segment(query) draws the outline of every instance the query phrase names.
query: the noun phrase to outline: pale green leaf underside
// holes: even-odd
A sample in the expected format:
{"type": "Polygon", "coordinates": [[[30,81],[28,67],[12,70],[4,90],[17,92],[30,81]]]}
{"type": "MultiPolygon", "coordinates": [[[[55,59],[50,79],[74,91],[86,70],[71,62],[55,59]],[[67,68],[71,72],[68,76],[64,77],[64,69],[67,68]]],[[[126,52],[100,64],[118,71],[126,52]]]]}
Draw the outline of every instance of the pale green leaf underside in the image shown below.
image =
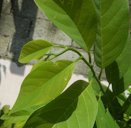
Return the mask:
{"type": "Polygon", "coordinates": [[[76,82],[72,85],[61,95],[51,102],[46,106],[40,109],[33,114],[29,119],[26,124],[24,128],[29,127],[29,126],[33,128],[37,127],[40,128],[93,128],[95,120],[97,113],[98,106],[93,90],[91,86],[93,86],[90,84],[87,88],[88,83],[81,80],[76,82]]]}
{"type": "Polygon", "coordinates": [[[94,43],[96,35],[96,24],[97,24],[95,8],[94,7],[94,2],[93,4],[92,0],[35,0],[35,1],[38,6],[47,16],[57,27],[63,31],[81,46],[83,49],[88,50],[89,50],[93,43],[94,43]]]}
{"type": "Polygon", "coordinates": [[[16,102],[11,112],[11,117],[15,120],[17,121],[18,118],[21,118],[22,120],[26,120],[32,112],[42,106],[43,106],[52,100],[60,94],[66,86],[72,74],[75,64],[74,62],[68,61],[58,61],[54,63],[49,61],[45,62],[43,60],[43,65],[41,62],[39,67],[38,65],[37,68],[32,71],[25,79],[22,84],[20,92],[16,102]]]}
{"type": "Polygon", "coordinates": [[[20,57],[19,58],[19,62],[22,63],[28,63],[32,60],[38,59],[44,56],[53,46],[54,45],[44,40],[34,40],[32,41],[31,41],[24,45],[21,51],[20,57]]]}
{"type": "Polygon", "coordinates": [[[114,61],[120,54],[124,48],[127,41],[129,29],[129,13],[128,0],[108,0],[110,1],[104,0],[100,0],[98,3],[98,1],[96,2],[98,15],[99,19],[98,31],[97,38],[95,45],[95,58],[97,65],[104,68],[105,67],[114,61]]]}
{"type": "Polygon", "coordinates": [[[112,117],[109,111],[105,109],[101,99],[100,99],[98,103],[98,111],[96,121],[97,128],[119,128],[119,126],[118,125],[112,117]]]}

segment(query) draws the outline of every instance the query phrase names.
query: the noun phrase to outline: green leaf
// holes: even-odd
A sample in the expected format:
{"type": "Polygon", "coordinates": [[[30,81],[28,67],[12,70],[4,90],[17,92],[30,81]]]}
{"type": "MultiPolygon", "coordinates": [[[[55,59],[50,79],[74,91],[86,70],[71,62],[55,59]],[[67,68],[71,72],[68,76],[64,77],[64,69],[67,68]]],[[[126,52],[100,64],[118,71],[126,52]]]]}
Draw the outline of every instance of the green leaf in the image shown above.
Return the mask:
{"type": "Polygon", "coordinates": [[[123,78],[124,84],[124,90],[126,90],[129,86],[130,84],[131,86],[131,51],[130,53],[131,49],[131,38],[130,33],[128,37],[127,43],[123,51],[120,55],[116,60],[118,66],[119,72],[120,79],[121,78],[123,78]]]}
{"type": "Polygon", "coordinates": [[[126,45],[123,51],[120,55],[116,60],[116,61],[111,64],[108,67],[107,65],[105,72],[106,70],[106,75],[107,79],[112,85],[113,90],[114,94],[118,95],[119,94],[128,88],[128,87],[131,83],[131,78],[130,80],[131,76],[131,52],[130,54],[131,48],[131,39],[129,34],[129,37],[127,41],[126,45]]]}
{"type": "Polygon", "coordinates": [[[43,64],[39,63],[41,64],[29,74],[25,79],[22,84],[20,92],[16,102],[12,109],[10,114],[11,116],[9,120],[9,121],[13,120],[16,124],[17,121],[26,121],[26,120],[34,111],[42,106],[46,105],[48,103],[60,94],[66,86],[71,76],[74,69],[75,63],[70,61],[58,61],[54,63],[49,61],[44,62],[43,60],[43,64]],[[13,118],[15,119],[12,119],[13,118]]]}
{"type": "Polygon", "coordinates": [[[127,109],[125,113],[129,116],[130,116],[131,119],[131,103],[130,103],[128,108],[127,109]]]}
{"type": "Polygon", "coordinates": [[[31,41],[24,45],[21,51],[20,57],[19,58],[19,62],[22,63],[29,63],[31,60],[38,59],[44,56],[53,46],[54,45],[44,40],[34,40],[32,41],[31,41]]]}
{"type": "Polygon", "coordinates": [[[98,30],[97,37],[95,45],[95,60],[98,66],[102,67],[103,68],[107,66],[113,62],[120,54],[124,48],[126,44],[128,38],[129,26],[129,9],[128,0],[95,0],[96,2],[98,17],[99,22],[98,26],[98,30]]]}
{"type": "Polygon", "coordinates": [[[120,94],[120,93],[124,92],[125,88],[124,85],[124,81],[123,76],[121,79],[119,72],[118,66],[116,62],[113,62],[113,63],[108,66],[107,65],[105,72],[106,70],[106,77],[109,83],[112,84],[113,93],[116,95],[120,94]]]}
{"type": "Polygon", "coordinates": [[[79,80],[72,85],[62,94],[54,100],[47,105],[41,108],[34,113],[32,115],[26,123],[27,124],[23,127],[25,128],[29,127],[36,128],[36,127],[43,128],[85,128],[93,128],[97,112],[97,103],[93,90],[91,86],[93,86],[90,84],[87,88],[88,83],[81,80],[79,80]]]}
{"type": "Polygon", "coordinates": [[[116,122],[112,117],[109,111],[105,109],[103,104],[101,100],[102,99],[99,99],[98,106],[98,111],[96,121],[97,128],[119,128],[118,124],[116,122]]]}
{"type": "Polygon", "coordinates": [[[4,105],[2,108],[1,110],[0,108],[0,128],[2,128],[2,127],[4,123],[4,119],[1,118],[3,115],[8,115],[8,114],[10,110],[10,106],[8,105],[4,105]]]}
{"type": "Polygon", "coordinates": [[[130,116],[131,116],[131,108],[130,110],[131,106],[131,94],[130,94],[124,103],[122,107],[123,107],[122,110],[123,108],[123,112],[130,116]]]}
{"type": "Polygon", "coordinates": [[[120,55],[120,57],[119,55],[117,59],[116,60],[116,64],[117,62],[118,66],[120,77],[122,77],[130,70],[128,70],[130,66],[131,68],[131,51],[130,53],[131,49],[131,37],[129,33],[128,39],[126,45],[124,49],[120,55]]]}
{"type": "Polygon", "coordinates": [[[103,102],[105,107],[109,110],[111,115],[112,115],[114,119],[119,120],[121,120],[123,116],[122,109],[122,107],[118,99],[114,94],[113,92],[108,89],[107,88],[106,92],[101,98],[103,102]]]}
{"type": "Polygon", "coordinates": [[[127,98],[125,95],[125,92],[122,93],[117,96],[118,101],[122,107],[122,105],[123,105],[127,98]]]}
{"type": "Polygon", "coordinates": [[[124,76],[124,80],[125,88],[126,90],[129,86],[130,84],[131,86],[131,63],[130,66],[129,66],[127,71],[124,76]]]}
{"type": "Polygon", "coordinates": [[[45,13],[49,19],[50,20],[60,29],[63,31],[81,46],[83,49],[88,50],[90,49],[95,40],[96,34],[96,28],[97,20],[95,8],[94,4],[92,0],[35,0],[36,3],[43,13],[45,13]]]}
{"type": "Polygon", "coordinates": [[[98,98],[101,94],[102,96],[102,92],[98,83],[94,77],[95,76],[93,76],[90,81],[90,85],[91,84],[94,91],[97,97],[98,95],[98,98]]]}

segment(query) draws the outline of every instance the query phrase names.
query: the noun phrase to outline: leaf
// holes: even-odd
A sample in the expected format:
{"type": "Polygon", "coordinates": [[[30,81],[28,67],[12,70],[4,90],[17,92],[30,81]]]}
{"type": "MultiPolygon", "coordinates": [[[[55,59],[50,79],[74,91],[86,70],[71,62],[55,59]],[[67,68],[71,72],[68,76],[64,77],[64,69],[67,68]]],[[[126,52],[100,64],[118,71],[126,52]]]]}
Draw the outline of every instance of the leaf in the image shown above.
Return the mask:
{"type": "Polygon", "coordinates": [[[98,83],[94,77],[93,75],[90,81],[90,85],[91,84],[96,96],[100,97],[98,96],[102,95],[102,92],[98,83]]]}
{"type": "Polygon", "coordinates": [[[98,66],[102,67],[103,68],[107,66],[117,59],[116,58],[120,55],[124,48],[126,44],[128,38],[129,26],[129,13],[128,0],[108,0],[110,1],[104,0],[95,0],[97,9],[99,23],[98,26],[98,31],[96,39],[95,48],[95,60],[98,66]]]}
{"type": "MultiPolygon", "coordinates": [[[[0,128],[2,128],[4,123],[5,119],[1,118],[4,116],[8,116],[8,114],[10,110],[10,106],[9,105],[5,105],[1,108],[3,109],[0,109],[0,128]]],[[[4,126],[4,128],[5,128],[5,127],[4,126]]]]}
{"type": "Polygon", "coordinates": [[[16,102],[12,109],[10,114],[11,116],[9,120],[9,121],[13,122],[11,121],[13,120],[15,124],[18,120],[19,122],[23,121],[27,121],[26,120],[30,115],[33,112],[42,106],[46,105],[48,103],[60,94],[63,90],[67,84],[71,76],[74,69],[75,63],[74,63],[70,61],[58,61],[54,63],[49,61],[46,61],[31,72],[25,79],[22,84],[20,92],[16,102]]]}
{"type": "Polygon", "coordinates": [[[130,116],[131,116],[131,108],[130,110],[131,106],[131,94],[130,94],[124,103],[122,107],[124,113],[125,113],[130,116]]]}
{"type": "Polygon", "coordinates": [[[19,58],[19,62],[22,63],[29,63],[31,60],[38,59],[44,56],[53,46],[54,45],[44,40],[34,40],[32,41],[31,41],[24,45],[21,51],[20,57],[19,58]]]}
{"type": "Polygon", "coordinates": [[[107,89],[105,94],[101,97],[102,100],[105,107],[107,107],[105,108],[109,110],[111,115],[112,115],[115,120],[121,120],[123,118],[122,107],[118,99],[114,94],[113,92],[108,89],[107,89]]]}
{"type": "Polygon", "coordinates": [[[119,57],[118,55],[118,59],[117,57],[116,61],[118,65],[120,77],[122,77],[130,70],[128,70],[130,66],[131,68],[131,51],[130,53],[131,49],[131,37],[129,33],[128,38],[126,45],[124,49],[120,55],[119,57]]]}
{"type": "Polygon", "coordinates": [[[131,76],[131,52],[130,54],[131,48],[131,39],[129,34],[129,37],[127,41],[127,43],[122,53],[118,57],[115,62],[114,62],[105,68],[107,80],[112,84],[112,86],[114,94],[118,95],[119,94],[123,92],[125,91],[123,90],[126,90],[131,83],[131,78],[130,80],[131,76]]]}
{"type": "Polygon", "coordinates": [[[130,86],[128,85],[131,85],[131,63],[130,66],[129,66],[127,71],[125,75],[124,76],[125,89],[126,89],[130,86]]]}
{"type": "Polygon", "coordinates": [[[120,55],[116,60],[118,66],[119,72],[120,79],[121,78],[123,78],[124,84],[124,90],[126,90],[129,86],[130,84],[131,86],[131,51],[130,53],[131,49],[131,38],[130,33],[128,37],[127,43],[123,51],[120,55]]]}
{"type": "Polygon", "coordinates": [[[104,106],[101,100],[102,99],[99,99],[98,106],[98,112],[97,116],[96,121],[97,128],[119,128],[118,124],[116,122],[112,117],[109,111],[107,110],[105,110],[104,106]]]}
{"type": "Polygon", "coordinates": [[[60,29],[64,32],[80,45],[83,49],[88,50],[90,49],[95,40],[96,34],[96,24],[97,24],[95,7],[93,1],[91,0],[35,0],[36,3],[43,13],[45,13],[49,19],[50,20],[60,29]]]}
{"type": "Polygon", "coordinates": [[[32,114],[32,115],[26,123],[27,124],[23,127],[25,128],[29,127],[36,128],[36,127],[43,128],[85,128],[93,128],[97,112],[97,103],[93,90],[91,86],[93,86],[90,84],[87,88],[88,83],[81,80],[79,80],[72,85],[62,94],[54,100],[47,105],[41,108],[32,114]]]}
{"type": "Polygon", "coordinates": [[[116,95],[118,95],[123,92],[124,92],[125,88],[124,85],[124,81],[123,76],[121,79],[120,76],[118,66],[116,62],[113,62],[113,63],[108,66],[107,65],[105,72],[106,70],[106,77],[109,83],[112,84],[113,93],[116,95]]]}

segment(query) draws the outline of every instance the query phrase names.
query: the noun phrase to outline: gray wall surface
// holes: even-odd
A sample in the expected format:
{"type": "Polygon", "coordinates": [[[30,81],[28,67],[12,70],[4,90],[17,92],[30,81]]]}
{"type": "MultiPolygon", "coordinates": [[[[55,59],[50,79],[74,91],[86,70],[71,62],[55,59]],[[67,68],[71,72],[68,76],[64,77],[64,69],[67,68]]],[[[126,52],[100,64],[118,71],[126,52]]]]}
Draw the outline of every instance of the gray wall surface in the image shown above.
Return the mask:
{"type": "MultiPolygon", "coordinates": [[[[87,58],[88,58],[87,54],[75,44],[73,42],[69,37],[59,30],[49,21],[48,21],[47,17],[42,14],[37,8],[34,2],[34,0],[0,0],[0,15],[1,13],[0,22],[0,57],[10,59],[16,62],[17,62],[19,55],[21,49],[24,44],[30,40],[35,39],[43,39],[48,40],[54,42],[58,44],[62,44],[72,46],[79,49],[82,54],[87,58]]],[[[79,63],[77,67],[76,72],[82,74],[87,74],[87,69],[82,61],[81,63],[79,63]]],[[[71,52],[68,52],[61,57],[59,58],[70,59],[77,58],[77,55],[71,52]]],[[[131,2],[130,0],[130,4],[131,6],[131,2]]]]}
{"type": "Polygon", "coordinates": [[[34,0],[6,0],[1,0],[1,9],[0,28],[0,56],[2,57],[6,57],[14,60],[17,61],[21,48],[27,41],[34,39],[43,39],[55,42],[57,43],[71,45],[71,39],[65,35],[65,34],[60,31],[50,22],[48,20],[44,15],[39,12],[34,2],[34,0]],[[2,1],[3,1],[3,5],[2,2],[2,1]]]}

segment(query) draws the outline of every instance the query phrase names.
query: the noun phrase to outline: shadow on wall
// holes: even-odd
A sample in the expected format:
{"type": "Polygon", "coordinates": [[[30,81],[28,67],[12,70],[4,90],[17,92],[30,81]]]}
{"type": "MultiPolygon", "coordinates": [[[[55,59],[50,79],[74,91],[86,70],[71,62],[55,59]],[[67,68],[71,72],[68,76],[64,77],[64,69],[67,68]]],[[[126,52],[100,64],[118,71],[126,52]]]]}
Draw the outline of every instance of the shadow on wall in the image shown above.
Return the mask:
{"type": "MultiPolygon", "coordinates": [[[[9,49],[10,49],[10,53],[12,53],[13,57],[12,59],[17,65],[21,67],[21,65],[23,70],[22,70],[19,72],[15,70],[13,63],[11,63],[10,68],[10,70],[13,74],[24,75],[25,68],[26,67],[18,63],[18,58],[22,47],[27,41],[32,40],[36,18],[37,12],[37,7],[34,2],[34,0],[9,0],[11,5],[11,12],[13,16],[15,28],[15,32],[12,38],[11,45],[9,49]]],[[[1,15],[3,10],[2,9],[3,3],[4,5],[4,0],[0,0],[0,17],[1,15]]]]}
{"type": "MultiPolygon", "coordinates": [[[[1,83],[5,77],[6,81],[7,79],[6,78],[6,74],[8,78],[9,72],[9,68],[8,70],[9,65],[8,67],[9,63],[8,65],[9,61],[7,61],[3,60],[3,62],[0,58],[0,86],[1,84],[1,83]],[[7,74],[8,72],[8,76],[7,74]],[[4,78],[3,79],[3,77],[4,77],[4,78]]],[[[25,66],[18,67],[18,65],[16,63],[12,62],[10,62],[10,65],[12,65],[12,71],[16,74],[21,76],[22,72],[23,74],[22,76],[24,77],[24,75],[23,71],[25,70],[25,66]]],[[[11,70],[10,71],[12,74],[11,70]]],[[[11,76],[10,75],[10,77],[11,77],[11,76]]]]}
{"type": "MultiPolygon", "coordinates": [[[[18,58],[22,47],[27,41],[32,40],[36,18],[37,12],[37,8],[34,2],[34,0],[21,0],[21,8],[18,0],[11,0],[11,11],[13,15],[15,27],[16,32],[14,34],[11,45],[10,50],[11,53],[13,53],[13,61],[17,62],[18,64],[18,58]]],[[[10,69],[12,73],[16,73],[15,69],[12,67],[14,67],[11,63],[10,68],[10,69]]],[[[24,74],[24,70],[25,69],[21,70],[21,74],[19,71],[19,75],[23,75],[24,74]]],[[[20,66],[19,63],[18,65],[20,66]]]]}
{"type": "Polygon", "coordinates": [[[23,80],[27,75],[31,69],[32,67],[30,65],[26,66],[25,70],[23,65],[23,67],[18,67],[17,64],[8,60],[0,59],[0,79],[1,77],[0,82],[0,108],[5,105],[6,105],[6,104],[11,106],[12,107],[16,100],[18,96],[21,86],[23,80]],[[13,70],[17,73],[13,74],[10,70],[10,66],[12,62],[12,67],[14,68],[13,70]],[[24,75],[18,75],[24,70],[24,75]]]}
{"type": "MultiPolygon", "coordinates": [[[[15,32],[12,38],[10,49],[10,54],[11,52],[13,56],[12,60],[19,66],[23,66],[21,72],[16,71],[14,68],[13,63],[11,63],[10,68],[10,70],[13,74],[24,75],[25,67],[22,65],[18,63],[18,59],[21,49],[24,44],[30,40],[32,40],[33,32],[34,32],[34,28],[36,20],[37,11],[37,7],[34,2],[34,0],[9,0],[11,4],[11,12],[13,16],[15,28],[15,32]]],[[[4,1],[2,0],[0,0],[0,16],[2,12],[2,5],[4,1]]]]}

